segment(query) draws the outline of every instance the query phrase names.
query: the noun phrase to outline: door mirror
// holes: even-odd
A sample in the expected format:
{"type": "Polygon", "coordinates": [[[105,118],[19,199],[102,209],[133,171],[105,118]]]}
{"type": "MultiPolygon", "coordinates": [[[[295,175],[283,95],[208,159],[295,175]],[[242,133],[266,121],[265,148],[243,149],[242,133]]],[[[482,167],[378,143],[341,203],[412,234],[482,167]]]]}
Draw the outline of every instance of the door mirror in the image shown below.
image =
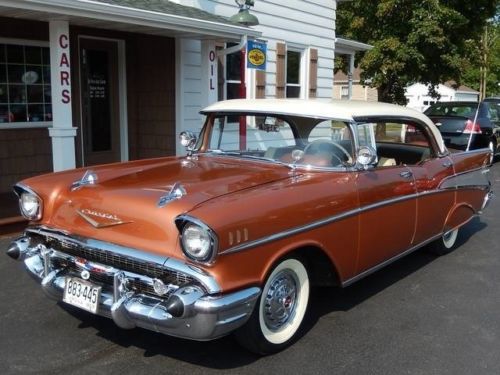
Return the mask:
{"type": "Polygon", "coordinates": [[[376,152],[372,147],[368,146],[362,146],[358,148],[357,153],[357,163],[362,169],[366,170],[369,166],[373,166],[376,164],[377,160],[377,156],[376,152]]]}

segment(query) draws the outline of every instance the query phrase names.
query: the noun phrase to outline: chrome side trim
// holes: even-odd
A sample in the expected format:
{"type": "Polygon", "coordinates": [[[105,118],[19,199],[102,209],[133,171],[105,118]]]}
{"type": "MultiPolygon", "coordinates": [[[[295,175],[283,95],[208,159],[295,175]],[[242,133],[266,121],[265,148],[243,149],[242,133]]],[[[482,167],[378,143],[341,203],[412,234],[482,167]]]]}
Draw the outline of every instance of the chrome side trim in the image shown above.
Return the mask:
{"type": "MultiPolygon", "coordinates": [[[[387,205],[404,201],[425,196],[443,193],[450,189],[436,189],[389,199],[355,209],[336,215],[329,217],[304,225],[282,231],[262,238],[237,245],[238,246],[231,247],[221,252],[220,255],[223,255],[246,250],[255,247],[271,242],[275,241],[297,234],[310,230],[341,220],[360,214],[367,211],[382,207],[387,205]]],[[[481,185],[479,186],[473,185],[456,187],[453,189],[476,189],[485,190],[486,186],[481,185]]]]}
{"type": "Polygon", "coordinates": [[[347,280],[342,283],[342,287],[346,287],[367,276],[373,273],[407,255],[413,252],[435,240],[439,238],[444,234],[440,233],[424,241],[389,259],[371,268],[366,270],[355,276],[347,280]]]}
{"type": "Polygon", "coordinates": [[[115,253],[125,257],[136,259],[140,261],[158,264],[170,270],[184,273],[199,281],[207,290],[210,294],[219,293],[222,289],[214,278],[202,269],[195,267],[176,259],[158,255],[147,252],[118,245],[102,241],[61,233],[56,230],[51,230],[44,227],[31,227],[26,229],[25,233],[31,233],[48,236],[63,242],[72,242],[79,246],[115,253]]]}
{"type": "Polygon", "coordinates": [[[441,189],[448,189],[471,188],[487,189],[491,186],[490,177],[490,169],[481,167],[476,169],[459,173],[445,178],[440,184],[438,188],[441,189]]]}
{"type": "Polygon", "coordinates": [[[487,147],[483,148],[482,148],[470,150],[461,150],[457,152],[455,152],[449,155],[456,155],[467,154],[467,155],[479,153],[491,152],[491,150],[487,147]]]}
{"type": "Polygon", "coordinates": [[[441,193],[445,191],[439,190],[434,190],[421,193],[416,193],[389,199],[369,205],[351,210],[343,213],[322,219],[308,224],[283,231],[278,233],[232,247],[220,253],[222,255],[237,252],[251,248],[284,238],[310,230],[341,220],[357,215],[361,213],[387,205],[413,199],[425,195],[441,193]]]}

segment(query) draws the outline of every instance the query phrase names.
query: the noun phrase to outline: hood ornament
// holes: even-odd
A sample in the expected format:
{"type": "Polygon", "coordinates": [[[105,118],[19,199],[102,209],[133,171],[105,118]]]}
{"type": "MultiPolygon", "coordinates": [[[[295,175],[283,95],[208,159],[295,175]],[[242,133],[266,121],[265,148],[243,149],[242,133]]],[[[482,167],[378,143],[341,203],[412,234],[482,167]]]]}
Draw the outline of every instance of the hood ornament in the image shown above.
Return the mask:
{"type": "Polygon", "coordinates": [[[132,221],[124,221],[117,217],[116,215],[97,211],[90,209],[81,209],[76,212],[85,220],[90,224],[96,228],[101,228],[114,226],[124,224],[130,223],[132,221]]]}
{"type": "Polygon", "coordinates": [[[158,207],[163,207],[172,201],[182,198],[183,196],[187,194],[186,189],[178,182],[176,182],[168,193],[160,198],[158,202],[158,207]]]}
{"type": "Polygon", "coordinates": [[[84,174],[81,179],[74,182],[71,186],[71,191],[75,191],[84,186],[91,185],[96,185],[98,181],[98,177],[96,173],[91,170],[87,170],[84,174]]]}

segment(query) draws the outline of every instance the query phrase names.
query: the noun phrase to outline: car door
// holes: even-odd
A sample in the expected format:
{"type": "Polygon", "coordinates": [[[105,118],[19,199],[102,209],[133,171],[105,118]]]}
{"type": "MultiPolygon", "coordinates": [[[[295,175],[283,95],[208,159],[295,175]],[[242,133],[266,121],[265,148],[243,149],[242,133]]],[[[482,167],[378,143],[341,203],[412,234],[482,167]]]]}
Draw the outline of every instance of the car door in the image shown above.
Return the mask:
{"type": "Polygon", "coordinates": [[[416,192],[414,180],[411,169],[403,165],[388,166],[360,172],[357,177],[357,185],[359,196],[360,213],[359,218],[360,235],[357,268],[357,273],[361,273],[403,252],[410,247],[414,234],[416,222],[416,192]]]}
{"type": "Polygon", "coordinates": [[[441,182],[454,174],[454,168],[453,163],[450,157],[445,156],[438,158],[430,158],[418,165],[411,166],[416,184],[416,189],[418,194],[417,203],[417,225],[413,244],[415,245],[423,243],[443,233],[446,220],[455,203],[455,190],[451,189],[440,189],[441,182]]]}
{"type": "Polygon", "coordinates": [[[376,149],[378,157],[378,164],[373,168],[358,172],[357,179],[357,186],[359,197],[359,226],[360,234],[357,267],[358,274],[370,269],[399,254],[410,248],[415,231],[417,206],[415,182],[412,171],[398,155],[398,148],[402,138],[402,125],[390,123],[381,119],[371,121],[367,119],[365,123],[356,125],[359,146],[368,145],[376,149]]]}

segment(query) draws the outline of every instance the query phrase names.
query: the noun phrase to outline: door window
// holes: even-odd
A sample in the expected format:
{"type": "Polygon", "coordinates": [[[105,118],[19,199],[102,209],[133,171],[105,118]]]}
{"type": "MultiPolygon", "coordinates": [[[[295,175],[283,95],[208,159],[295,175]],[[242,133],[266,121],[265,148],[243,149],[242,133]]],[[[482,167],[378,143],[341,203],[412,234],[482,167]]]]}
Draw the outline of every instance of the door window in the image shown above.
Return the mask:
{"type": "Polygon", "coordinates": [[[360,146],[367,145],[372,147],[376,150],[378,159],[377,167],[385,167],[397,165],[416,165],[432,157],[433,150],[427,135],[418,124],[399,122],[377,121],[379,122],[367,123],[358,125],[358,138],[360,146]]]}

